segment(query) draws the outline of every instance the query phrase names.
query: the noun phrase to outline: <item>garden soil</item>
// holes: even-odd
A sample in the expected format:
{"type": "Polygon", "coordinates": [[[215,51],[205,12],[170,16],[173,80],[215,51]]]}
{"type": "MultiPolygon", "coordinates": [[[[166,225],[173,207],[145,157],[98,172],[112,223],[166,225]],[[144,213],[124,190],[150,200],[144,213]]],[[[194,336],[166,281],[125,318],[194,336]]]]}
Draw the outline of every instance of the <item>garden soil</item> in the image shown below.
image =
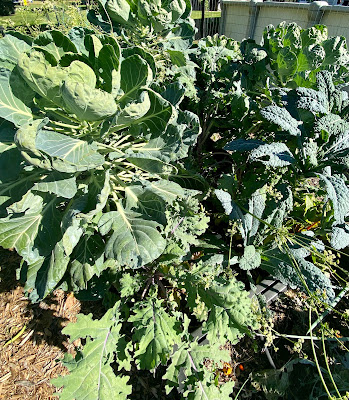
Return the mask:
{"type": "Polygon", "coordinates": [[[0,400],[7,400],[37,400],[58,399],[52,395],[56,389],[50,384],[50,380],[55,377],[67,374],[67,370],[58,362],[66,351],[74,352],[74,344],[69,344],[68,338],[61,333],[62,328],[69,322],[76,320],[76,316],[82,307],[80,302],[71,294],[65,294],[62,290],[57,290],[46,300],[37,304],[31,304],[24,295],[23,287],[19,285],[16,279],[15,272],[19,265],[19,258],[15,253],[0,249],[0,384],[0,400]]]}

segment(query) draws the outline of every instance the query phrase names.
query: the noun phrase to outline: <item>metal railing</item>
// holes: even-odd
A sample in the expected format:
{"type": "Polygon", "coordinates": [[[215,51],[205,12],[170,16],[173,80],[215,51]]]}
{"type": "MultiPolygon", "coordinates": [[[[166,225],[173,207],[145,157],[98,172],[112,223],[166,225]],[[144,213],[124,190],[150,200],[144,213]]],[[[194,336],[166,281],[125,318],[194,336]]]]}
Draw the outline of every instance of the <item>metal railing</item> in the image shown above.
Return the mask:
{"type": "Polygon", "coordinates": [[[221,16],[220,12],[221,2],[220,0],[191,0],[193,14],[198,32],[195,39],[198,39],[207,36],[211,36],[215,34],[220,32],[220,22],[221,16]]]}

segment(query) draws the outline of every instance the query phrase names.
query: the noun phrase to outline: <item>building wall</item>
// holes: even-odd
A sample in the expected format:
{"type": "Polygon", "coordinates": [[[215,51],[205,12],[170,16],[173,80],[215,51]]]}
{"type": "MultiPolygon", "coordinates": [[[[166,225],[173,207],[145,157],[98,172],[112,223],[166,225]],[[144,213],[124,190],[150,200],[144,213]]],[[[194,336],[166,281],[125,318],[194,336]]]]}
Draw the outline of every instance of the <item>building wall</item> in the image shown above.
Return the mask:
{"type": "Polygon", "coordinates": [[[236,4],[232,7],[227,7],[226,11],[226,24],[225,28],[226,28],[224,35],[234,38],[236,40],[240,40],[240,38],[244,38],[246,34],[246,30],[248,25],[249,19],[249,3],[246,1],[239,1],[239,4],[236,4]]]}
{"type": "Polygon", "coordinates": [[[228,36],[240,41],[245,38],[250,37],[260,42],[264,28],[269,24],[278,25],[281,21],[291,22],[295,22],[303,28],[307,28],[316,24],[322,24],[327,25],[330,36],[344,36],[349,44],[349,7],[345,6],[330,6],[326,1],[316,1],[312,3],[270,2],[263,2],[260,0],[248,1],[250,0],[223,0],[222,11],[221,34],[228,36]]]}
{"type": "Polygon", "coordinates": [[[257,17],[255,32],[254,37],[259,41],[262,36],[264,28],[268,25],[271,24],[275,26],[279,24],[280,22],[285,21],[289,23],[291,22],[295,22],[303,28],[307,28],[307,16],[308,12],[306,6],[308,4],[286,3],[271,2],[269,3],[260,3],[258,18],[257,17]],[[280,4],[286,4],[286,6],[280,7],[280,4]],[[298,6],[300,7],[293,7],[298,6]]]}

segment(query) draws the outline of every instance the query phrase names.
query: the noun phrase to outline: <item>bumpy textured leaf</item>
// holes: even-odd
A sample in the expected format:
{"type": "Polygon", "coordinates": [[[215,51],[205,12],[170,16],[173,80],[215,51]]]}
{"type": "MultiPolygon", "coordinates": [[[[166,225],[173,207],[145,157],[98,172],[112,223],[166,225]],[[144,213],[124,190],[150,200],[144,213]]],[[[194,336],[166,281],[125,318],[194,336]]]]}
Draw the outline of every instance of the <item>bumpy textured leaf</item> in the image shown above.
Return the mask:
{"type": "Polygon", "coordinates": [[[116,259],[121,265],[125,265],[131,268],[138,268],[152,261],[161,255],[165,247],[166,243],[158,229],[160,225],[154,221],[143,219],[141,214],[134,212],[127,212],[119,204],[118,211],[112,211],[103,215],[98,224],[100,233],[104,236],[112,229],[113,232],[106,245],[105,253],[107,257],[116,259]]]}
{"type": "Polygon", "coordinates": [[[315,114],[321,113],[322,114],[327,114],[329,111],[329,106],[328,101],[326,97],[323,92],[317,91],[313,89],[307,88],[297,88],[296,91],[299,97],[297,103],[297,107],[303,109],[308,110],[315,114]]]}
{"type": "Polygon", "coordinates": [[[151,370],[157,367],[161,363],[165,365],[173,349],[173,345],[181,343],[180,326],[177,316],[168,314],[162,305],[162,301],[152,297],[144,301],[139,303],[133,309],[134,314],[129,318],[129,322],[133,322],[134,331],[133,338],[138,344],[138,348],[135,353],[135,356],[138,361],[138,365],[140,369],[147,369],[151,370]]]}
{"type": "Polygon", "coordinates": [[[245,214],[246,227],[248,234],[250,240],[257,234],[265,208],[266,204],[266,196],[265,189],[261,188],[254,192],[249,200],[249,213],[245,214]]]}
{"type": "Polygon", "coordinates": [[[240,220],[244,222],[245,220],[244,216],[240,209],[232,199],[231,195],[227,192],[223,190],[219,189],[215,189],[215,193],[218,199],[221,203],[225,212],[231,219],[235,219],[240,220]]]}
{"type": "Polygon", "coordinates": [[[260,111],[263,117],[270,122],[279,126],[281,130],[286,132],[293,136],[301,136],[301,131],[299,128],[300,122],[293,118],[289,112],[284,108],[272,105],[264,108],[260,111]]]}
{"type": "Polygon", "coordinates": [[[251,139],[249,140],[241,139],[237,139],[228,143],[224,148],[225,150],[234,152],[235,151],[243,152],[244,151],[249,151],[259,147],[260,145],[264,144],[264,142],[260,140],[251,139]]]}
{"type": "Polygon", "coordinates": [[[309,291],[313,293],[317,292],[321,297],[324,293],[328,301],[330,302],[336,297],[330,279],[317,267],[312,263],[301,258],[291,257],[287,254],[278,250],[268,253],[268,263],[262,263],[263,267],[277,279],[293,288],[297,287],[305,292],[304,281],[309,291]]]}
{"type": "Polygon", "coordinates": [[[243,270],[247,270],[254,269],[259,267],[261,263],[261,256],[259,252],[257,251],[253,245],[249,245],[245,247],[243,256],[241,257],[239,261],[239,265],[243,270]]]}
{"type": "Polygon", "coordinates": [[[349,189],[345,183],[345,181],[339,176],[327,176],[319,174],[320,180],[324,186],[327,192],[328,197],[331,201],[333,206],[335,222],[341,224],[345,222],[345,217],[349,215],[349,204],[348,200],[349,196],[349,189]]]}
{"type": "Polygon", "coordinates": [[[77,352],[75,358],[68,356],[63,360],[63,364],[69,369],[70,374],[63,377],[55,378],[52,382],[58,387],[63,387],[62,393],[56,394],[63,400],[70,400],[73,398],[77,400],[104,400],[114,398],[122,400],[126,400],[131,393],[132,389],[127,383],[129,378],[115,375],[111,366],[118,344],[122,337],[120,333],[121,326],[119,309],[119,302],[113,308],[109,309],[105,315],[99,320],[92,320],[92,314],[86,315],[79,314],[77,322],[73,324],[69,324],[63,331],[63,333],[70,336],[70,340],[73,341],[79,338],[87,338],[83,350],[77,352]]]}
{"type": "Polygon", "coordinates": [[[257,148],[251,151],[249,155],[249,161],[258,161],[264,164],[264,165],[268,165],[272,167],[281,167],[286,166],[291,164],[295,161],[290,151],[286,145],[282,143],[275,142],[275,143],[261,145],[257,148]]]}
{"type": "Polygon", "coordinates": [[[332,228],[331,241],[331,245],[334,249],[339,250],[343,249],[349,246],[349,229],[348,224],[339,224],[341,225],[336,225],[332,228]]]}

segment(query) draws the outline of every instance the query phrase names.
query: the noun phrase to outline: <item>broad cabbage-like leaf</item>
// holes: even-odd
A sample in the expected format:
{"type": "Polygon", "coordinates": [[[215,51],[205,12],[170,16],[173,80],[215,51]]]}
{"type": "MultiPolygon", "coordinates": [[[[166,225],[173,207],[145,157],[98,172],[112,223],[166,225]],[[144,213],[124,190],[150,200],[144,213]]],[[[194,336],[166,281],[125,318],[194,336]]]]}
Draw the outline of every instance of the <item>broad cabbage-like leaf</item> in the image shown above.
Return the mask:
{"type": "Polygon", "coordinates": [[[112,211],[104,214],[98,222],[99,231],[104,236],[111,231],[113,232],[106,244],[105,253],[107,257],[116,259],[121,264],[133,268],[138,268],[146,264],[151,262],[161,255],[165,247],[166,242],[159,231],[160,225],[152,220],[143,219],[141,214],[131,211],[125,211],[120,204],[117,211],[112,211]]]}

